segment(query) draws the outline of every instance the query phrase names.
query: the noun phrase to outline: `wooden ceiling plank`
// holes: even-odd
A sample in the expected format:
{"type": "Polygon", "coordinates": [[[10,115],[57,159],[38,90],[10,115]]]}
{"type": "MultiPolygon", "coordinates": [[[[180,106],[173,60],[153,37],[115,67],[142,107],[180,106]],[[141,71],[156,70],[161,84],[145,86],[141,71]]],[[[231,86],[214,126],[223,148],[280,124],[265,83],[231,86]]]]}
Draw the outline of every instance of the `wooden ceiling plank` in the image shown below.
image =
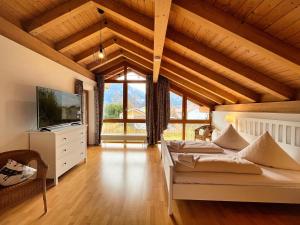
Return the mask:
{"type": "Polygon", "coordinates": [[[107,24],[107,28],[109,29],[117,35],[132,41],[139,45],[140,46],[147,49],[148,50],[153,51],[154,46],[152,41],[151,41],[144,37],[131,31],[125,27],[122,26],[117,24],[110,21],[108,21],[107,24]]]}
{"type": "Polygon", "coordinates": [[[225,101],[221,98],[211,93],[200,87],[200,86],[182,78],[181,76],[167,70],[162,67],[161,70],[161,74],[170,80],[174,81],[172,82],[180,83],[180,84],[185,86],[186,88],[198,93],[200,95],[218,104],[223,104],[224,102],[225,101]]]}
{"type": "Polygon", "coordinates": [[[122,56],[122,50],[119,50],[115,51],[108,55],[102,60],[98,60],[87,65],[87,69],[91,71],[92,71],[100,67],[101,66],[103,66],[107,64],[117,58],[122,56]]]}
{"type": "Polygon", "coordinates": [[[41,33],[51,26],[53,26],[60,23],[66,19],[66,18],[75,13],[79,13],[84,10],[92,4],[89,0],[73,0],[71,1],[67,1],[67,2],[56,7],[55,8],[43,13],[39,16],[30,21],[25,22],[25,29],[30,33],[34,35],[39,35],[37,34],[41,33]]]}
{"type": "Polygon", "coordinates": [[[171,91],[173,90],[179,93],[183,94],[189,98],[190,99],[194,101],[202,106],[209,107],[207,108],[213,109],[213,105],[209,103],[202,98],[194,94],[189,90],[187,90],[184,86],[176,84],[171,81],[170,85],[171,91]]]}
{"type": "Polygon", "coordinates": [[[150,53],[131,43],[120,38],[117,38],[116,40],[116,44],[123,49],[124,49],[132,53],[137,54],[144,59],[150,62],[152,62],[153,58],[153,54],[150,53]]]}
{"type": "Polygon", "coordinates": [[[183,0],[174,0],[173,3],[172,10],[176,11],[179,10],[193,20],[207,25],[213,30],[218,33],[222,33],[226,35],[234,36],[242,45],[251,49],[258,49],[262,51],[266,55],[264,56],[269,56],[278,60],[283,61],[291,68],[293,68],[297,71],[300,71],[300,51],[297,49],[285,43],[265,32],[256,28],[253,26],[246,23],[241,23],[241,21],[227,13],[209,4],[204,1],[192,0],[187,1],[183,0]]]}
{"type": "Polygon", "coordinates": [[[2,17],[0,15],[0,34],[38,53],[76,72],[92,80],[95,80],[95,75],[91,72],[64,55],[62,53],[58,52],[43,42],[26,32],[21,29],[17,26],[11,23],[2,17]]]}
{"type": "Polygon", "coordinates": [[[168,23],[170,11],[172,0],[155,0],[155,11],[154,32],[154,50],[153,71],[153,81],[156,83],[158,79],[160,68],[165,40],[168,23]]]}
{"type": "Polygon", "coordinates": [[[115,73],[115,71],[120,71],[120,69],[124,69],[125,62],[123,61],[119,63],[114,65],[115,66],[112,66],[106,70],[101,72],[103,73],[101,74],[107,75],[105,74],[109,75],[113,73],[115,73]]]}
{"type": "Polygon", "coordinates": [[[95,70],[94,71],[95,74],[98,74],[108,70],[112,67],[116,66],[117,64],[124,63],[125,59],[121,54],[120,57],[118,57],[109,62],[102,66],[101,66],[95,70]]]}
{"type": "Polygon", "coordinates": [[[225,77],[213,71],[194,62],[168,49],[164,49],[164,57],[173,61],[177,63],[181,63],[184,67],[197,73],[197,74],[205,79],[208,79],[230,89],[236,93],[240,94],[241,95],[246,99],[251,102],[256,102],[260,100],[260,96],[258,94],[251,90],[225,77]]]}
{"type": "MultiPolygon", "coordinates": [[[[215,50],[208,47],[199,42],[184,35],[174,30],[169,28],[167,32],[167,39],[177,46],[182,47],[188,51],[191,51],[209,60],[213,63],[225,68],[250,81],[255,83],[266,90],[269,93],[283,100],[287,100],[293,98],[296,92],[291,88],[255,70],[232,59],[220,53],[215,50]]],[[[169,44],[169,42],[165,44],[169,44]]]]}
{"type": "Polygon", "coordinates": [[[102,21],[100,22],[95,24],[91,26],[64,39],[55,44],[55,49],[62,52],[65,52],[70,49],[76,45],[80,42],[82,42],[88,39],[92,36],[95,35],[101,31],[101,30],[106,28],[106,21],[102,21]]]}
{"type": "MultiPolygon", "coordinates": [[[[204,77],[209,79],[224,86],[229,88],[235,92],[241,95],[248,101],[252,102],[256,102],[260,100],[260,96],[253,91],[231,80],[208,69],[207,68],[193,62],[186,58],[181,56],[174,52],[168,49],[164,49],[164,57],[165,57],[181,64],[188,68],[190,68],[204,77]]],[[[149,43],[145,46],[149,51],[153,51],[150,46],[151,46],[151,42],[140,35],[130,31],[121,26],[114,24],[115,27],[114,32],[118,35],[122,31],[122,37],[127,38],[134,38],[134,43],[140,46],[140,39],[145,43],[149,43]],[[126,32],[123,31],[126,30],[126,32]]],[[[139,54],[144,58],[150,60],[151,58],[149,54],[141,53],[145,51],[139,50],[139,51],[135,48],[129,48],[128,42],[120,41],[122,40],[117,39],[118,45],[123,48],[134,53],[139,54]]],[[[108,20],[108,28],[110,24],[111,24],[108,20]]]]}
{"type": "Polygon", "coordinates": [[[93,0],[95,6],[103,10],[104,12],[109,14],[130,24],[131,24],[153,36],[154,22],[152,19],[138,12],[131,9],[124,4],[121,3],[116,1],[104,0],[93,0]]]}
{"type": "MultiPolygon", "coordinates": [[[[205,106],[209,108],[213,108],[215,104],[215,103],[208,100],[201,95],[200,95],[194,90],[190,89],[184,85],[180,83],[169,79],[170,83],[170,87],[171,91],[173,88],[174,90],[179,92],[179,93],[187,95],[187,97],[189,97],[192,99],[199,100],[197,101],[201,103],[201,105],[205,106]]],[[[161,74],[162,76],[167,78],[168,79],[165,75],[166,74],[161,74]]]]}
{"type": "Polygon", "coordinates": [[[152,62],[150,62],[142,58],[137,55],[125,50],[123,50],[123,53],[124,57],[133,61],[134,61],[144,67],[151,70],[153,65],[152,62]]]}
{"type": "MultiPolygon", "coordinates": [[[[80,63],[82,62],[86,59],[94,54],[95,54],[95,52],[99,51],[99,44],[93,47],[86,50],[74,56],[74,61],[78,62],[76,63],[80,63]]],[[[115,38],[111,38],[113,39],[110,39],[104,42],[102,45],[104,49],[114,45],[115,43],[115,38]]]]}
{"type": "Polygon", "coordinates": [[[196,84],[202,88],[206,90],[204,91],[210,92],[225,100],[226,100],[231,103],[237,103],[238,101],[238,99],[233,95],[227,92],[222,89],[208,83],[207,81],[203,80],[196,76],[178,67],[167,62],[165,62],[163,61],[161,65],[162,68],[169,71],[179,75],[183,78],[188,80],[196,84]]]}
{"type": "MultiPolygon", "coordinates": [[[[221,98],[211,93],[200,87],[200,86],[188,81],[183,79],[179,76],[166,70],[163,70],[165,74],[165,76],[172,77],[173,80],[182,84],[186,84],[187,87],[194,90],[195,91],[197,91],[197,93],[203,96],[204,96],[212,101],[218,103],[218,104],[222,104],[225,102],[221,98]]],[[[152,67],[152,62],[149,62],[138,56],[127,51],[123,51],[124,58],[125,57],[149,69],[153,68],[152,67]]]]}
{"type": "Polygon", "coordinates": [[[146,75],[150,75],[152,74],[152,70],[145,68],[141,66],[137,63],[136,63],[133,61],[129,59],[126,59],[126,62],[128,67],[141,73],[146,75]]]}

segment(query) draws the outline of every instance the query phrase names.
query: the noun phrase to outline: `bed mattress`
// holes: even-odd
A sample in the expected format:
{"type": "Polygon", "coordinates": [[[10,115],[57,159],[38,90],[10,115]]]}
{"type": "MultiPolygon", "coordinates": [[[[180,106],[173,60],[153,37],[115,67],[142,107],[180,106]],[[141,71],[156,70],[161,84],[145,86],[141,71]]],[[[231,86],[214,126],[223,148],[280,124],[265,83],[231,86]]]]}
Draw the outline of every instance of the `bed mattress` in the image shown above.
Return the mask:
{"type": "MultiPolygon", "coordinates": [[[[268,167],[257,165],[262,169],[263,173],[261,175],[243,174],[225,173],[203,172],[175,172],[174,177],[174,183],[181,184],[206,184],[225,185],[260,186],[285,187],[300,188],[300,171],[287,170],[268,167]]],[[[236,154],[238,151],[228,149],[224,149],[224,154],[236,154]]]]}

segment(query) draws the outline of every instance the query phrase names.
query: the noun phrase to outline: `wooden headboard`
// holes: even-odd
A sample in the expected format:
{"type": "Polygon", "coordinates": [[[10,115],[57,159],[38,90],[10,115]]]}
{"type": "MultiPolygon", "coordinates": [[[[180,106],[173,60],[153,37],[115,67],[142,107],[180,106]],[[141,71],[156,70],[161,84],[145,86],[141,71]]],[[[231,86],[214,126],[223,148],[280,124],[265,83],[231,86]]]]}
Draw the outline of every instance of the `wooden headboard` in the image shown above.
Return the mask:
{"type": "Polygon", "coordinates": [[[274,120],[251,118],[236,118],[235,126],[238,131],[247,141],[251,142],[266,131],[268,131],[277,143],[292,157],[300,163],[300,122],[290,121],[274,120]]]}

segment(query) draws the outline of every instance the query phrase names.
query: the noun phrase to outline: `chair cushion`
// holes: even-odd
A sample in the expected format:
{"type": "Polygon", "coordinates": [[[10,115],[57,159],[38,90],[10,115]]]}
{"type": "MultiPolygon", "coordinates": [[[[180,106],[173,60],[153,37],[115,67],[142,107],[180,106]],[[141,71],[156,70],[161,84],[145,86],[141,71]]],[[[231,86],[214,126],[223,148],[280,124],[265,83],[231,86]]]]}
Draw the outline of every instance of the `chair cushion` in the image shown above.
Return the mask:
{"type": "Polygon", "coordinates": [[[248,146],[248,142],[242,137],[239,134],[233,127],[231,124],[226,128],[226,129],[222,131],[221,135],[212,142],[223,148],[237,150],[241,150],[247,146],[248,146]]]}
{"type": "Polygon", "coordinates": [[[238,153],[242,157],[252,162],[262,165],[276,168],[285,169],[296,170],[300,170],[300,165],[281,148],[275,141],[269,133],[270,132],[266,132],[258,138],[248,146],[244,149],[238,153]]]}
{"type": "Polygon", "coordinates": [[[9,159],[6,165],[0,169],[0,185],[3,186],[8,186],[17,184],[27,180],[28,179],[36,174],[36,169],[30,167],[17,162],[13,160],[9,159]]]}

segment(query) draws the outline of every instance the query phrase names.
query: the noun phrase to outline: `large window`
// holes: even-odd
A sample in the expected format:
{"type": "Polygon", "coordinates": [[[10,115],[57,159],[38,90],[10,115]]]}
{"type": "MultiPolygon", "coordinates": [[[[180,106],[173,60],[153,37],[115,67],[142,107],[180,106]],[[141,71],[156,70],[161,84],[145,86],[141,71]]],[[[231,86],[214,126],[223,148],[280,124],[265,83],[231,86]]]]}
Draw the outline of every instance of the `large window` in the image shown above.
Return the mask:
{"type": "Polygon", "coordinates": [[[195,129],[203,125],[210,123],[210,112],[209,108],[205,107],[194,101],[190,99],[186,96],[178,92],[172,91],[170,93],[170,121],[168,127],[168,129],[164,131],[164,138],[167,140],[194,140],[195,134],[195,129]]]}
{"type": "Polygon", "coordinates": [[[102,134],[122,134],[126,133],[131,134],[146,134],[146,126],[145,122],[146,112],[146,80],[144,75],[138,73],[128,68],[127,73],[117,75],[111,78],[105,82],[104,101],[103,116],[104,114],[104,122],[102,130],[102,134]]]}

